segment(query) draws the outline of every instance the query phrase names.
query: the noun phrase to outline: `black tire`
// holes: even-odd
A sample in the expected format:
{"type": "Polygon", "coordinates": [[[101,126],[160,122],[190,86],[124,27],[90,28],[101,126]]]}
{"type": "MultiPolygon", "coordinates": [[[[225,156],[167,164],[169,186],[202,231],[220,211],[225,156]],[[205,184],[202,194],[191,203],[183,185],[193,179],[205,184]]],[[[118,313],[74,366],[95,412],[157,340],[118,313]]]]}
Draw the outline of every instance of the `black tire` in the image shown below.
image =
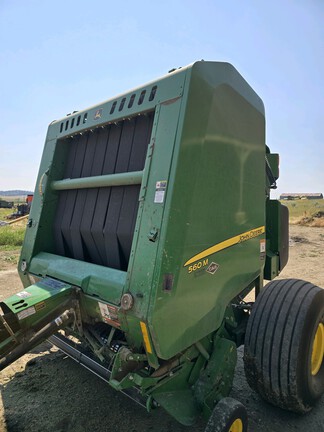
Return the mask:
{"type": "Polygon", "coordinates": [[[205,432],[247,432],[248,422],[247,413],[245,408],[243,404],[236,400],[227,396],[226,398],[221,399],[214,409],[210,417],[206,427],[205,432]]]}
{"type": "MultiPolygon", "coordinates": [[[[309,411],[324,392],[324,363],[322,353],[317,360],[317,369],[312,362],[312,355],[315,336],[320,330],[323,337],[324,307],[324,290],[308,282],[294,279],[271,281],[261,292],[256,301],[247,325],[245,340],[244,359],[245,372],[247,380],[251,388],[256,391],[266,400],[272,404],[291,411],[303,413],[309,411]]],[[[323,354],[323,339],[321,343],[323,354]]]]}

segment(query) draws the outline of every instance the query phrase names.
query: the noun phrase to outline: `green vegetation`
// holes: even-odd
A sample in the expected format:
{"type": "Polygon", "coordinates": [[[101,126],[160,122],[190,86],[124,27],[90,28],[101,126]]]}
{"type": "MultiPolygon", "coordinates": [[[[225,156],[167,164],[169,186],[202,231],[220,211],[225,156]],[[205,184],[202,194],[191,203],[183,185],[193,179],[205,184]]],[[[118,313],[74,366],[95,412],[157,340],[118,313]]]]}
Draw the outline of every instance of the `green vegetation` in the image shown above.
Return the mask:
{"type": "Polygon", "coordinates": [[[25,231],[25,227],[18,227],[18,228],[8,225],[10,226],[4,226],[0,227],[0,246],[22,246],[25,231]]]}
{"type": "MultiPolygon", "coordinates": [[[[0,271],[11,269],[16,266],[18,262],[25,231],[26,224],[26,220],[24,220],[13,224],[2,226],[0,226],[0,271]]],[[[0,208],[0,221],[7,221],[6,216],[7,216],[15,211],[15,208],[9,209],[4,209],[0,208]]]]}
{"type": "Polygon", "coordinates": [[[11,269],[17,266],[19,259],[21,249],[22,248],[18,246],[7,245],[3,246],[0,246],[0,271],[11,269]]]}
{"type": "Polygon", "coordinates": [[[13,208],[9,209],[11,208],[0,208],[0,220],[4,221],[6,220],[6,216],[7,216],[15,211],[15,209],[13,208]]]}

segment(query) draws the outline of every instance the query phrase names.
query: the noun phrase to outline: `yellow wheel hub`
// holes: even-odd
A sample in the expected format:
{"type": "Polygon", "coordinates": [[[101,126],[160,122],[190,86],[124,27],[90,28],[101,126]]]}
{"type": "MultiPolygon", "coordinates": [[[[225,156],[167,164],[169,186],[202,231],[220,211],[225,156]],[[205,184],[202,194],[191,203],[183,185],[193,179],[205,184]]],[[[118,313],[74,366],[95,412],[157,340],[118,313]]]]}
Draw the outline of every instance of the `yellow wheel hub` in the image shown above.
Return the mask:
{"type": "Polygon", "coordinates": [[[314,339],[313,344],[312,350],[311,365],[311,374],[314,376],[318,373],[321,367],[323,361],[324,351],[324,327],[323,323],[319,323],[314,339]]]}
{"type": "Polygon", "coordinates": [[[230,428],[228,432],[243,432],[243,425],[242,420],[238,418],[238,419],[235,420],[230,427],[230,428]]]}

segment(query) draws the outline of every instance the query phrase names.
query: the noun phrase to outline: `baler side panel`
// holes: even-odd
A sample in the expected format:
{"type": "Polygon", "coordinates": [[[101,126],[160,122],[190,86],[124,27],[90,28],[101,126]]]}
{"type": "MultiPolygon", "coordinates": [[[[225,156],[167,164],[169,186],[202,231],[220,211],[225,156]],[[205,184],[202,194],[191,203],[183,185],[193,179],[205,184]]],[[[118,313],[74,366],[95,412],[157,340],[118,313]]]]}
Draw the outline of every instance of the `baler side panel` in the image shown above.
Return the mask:
{"type": "Polygon", "coordinates": [[[232,69],[223,65],[209,69],[209,65],[205,62],[193,67],[187,100],[182,104],[185,108],[183,124],[179,123],[179,132],[172,164],[169,195],[166,202],[157,265],[156,291],[150,309],[149,321],[158,355],[166,360],[218,328],[222,321],[227,303],[261,274],[264,264],[264,255],[261,251],[264,239],[265,213],[264,209],[265,173],[265,146],[264,117],[262,103],[242,78],[232,69]],[[196,262],[191,268],[185,264],[190,258],[214,245],[244,233],[247,239],[196,262]],[[167,277],[173,281],[166,290],[165,281],[167,277]]]}

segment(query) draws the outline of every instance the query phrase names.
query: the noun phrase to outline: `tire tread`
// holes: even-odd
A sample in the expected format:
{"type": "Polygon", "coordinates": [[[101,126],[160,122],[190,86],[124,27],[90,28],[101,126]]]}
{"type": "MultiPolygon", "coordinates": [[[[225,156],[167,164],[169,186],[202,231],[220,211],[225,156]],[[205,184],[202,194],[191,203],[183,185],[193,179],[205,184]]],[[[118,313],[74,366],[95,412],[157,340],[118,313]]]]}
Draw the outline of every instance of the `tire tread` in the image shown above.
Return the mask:
{"type": "Polygon", "coordinates": [[[244,362],[246,378],[251,388],[259,393],[264,399],[277,406],[297,412],[304,412],[309,410],[310,406],[301,398],[297,380],[299,359],[303,354],[300,350],[300,339],[304,330],[305,322],[309,309],[314,302],[315,297],[321,289],[311,283],[296,279],[271,281],[259,295],[251,312],[246,331],[244,355],[244,362]]]}

